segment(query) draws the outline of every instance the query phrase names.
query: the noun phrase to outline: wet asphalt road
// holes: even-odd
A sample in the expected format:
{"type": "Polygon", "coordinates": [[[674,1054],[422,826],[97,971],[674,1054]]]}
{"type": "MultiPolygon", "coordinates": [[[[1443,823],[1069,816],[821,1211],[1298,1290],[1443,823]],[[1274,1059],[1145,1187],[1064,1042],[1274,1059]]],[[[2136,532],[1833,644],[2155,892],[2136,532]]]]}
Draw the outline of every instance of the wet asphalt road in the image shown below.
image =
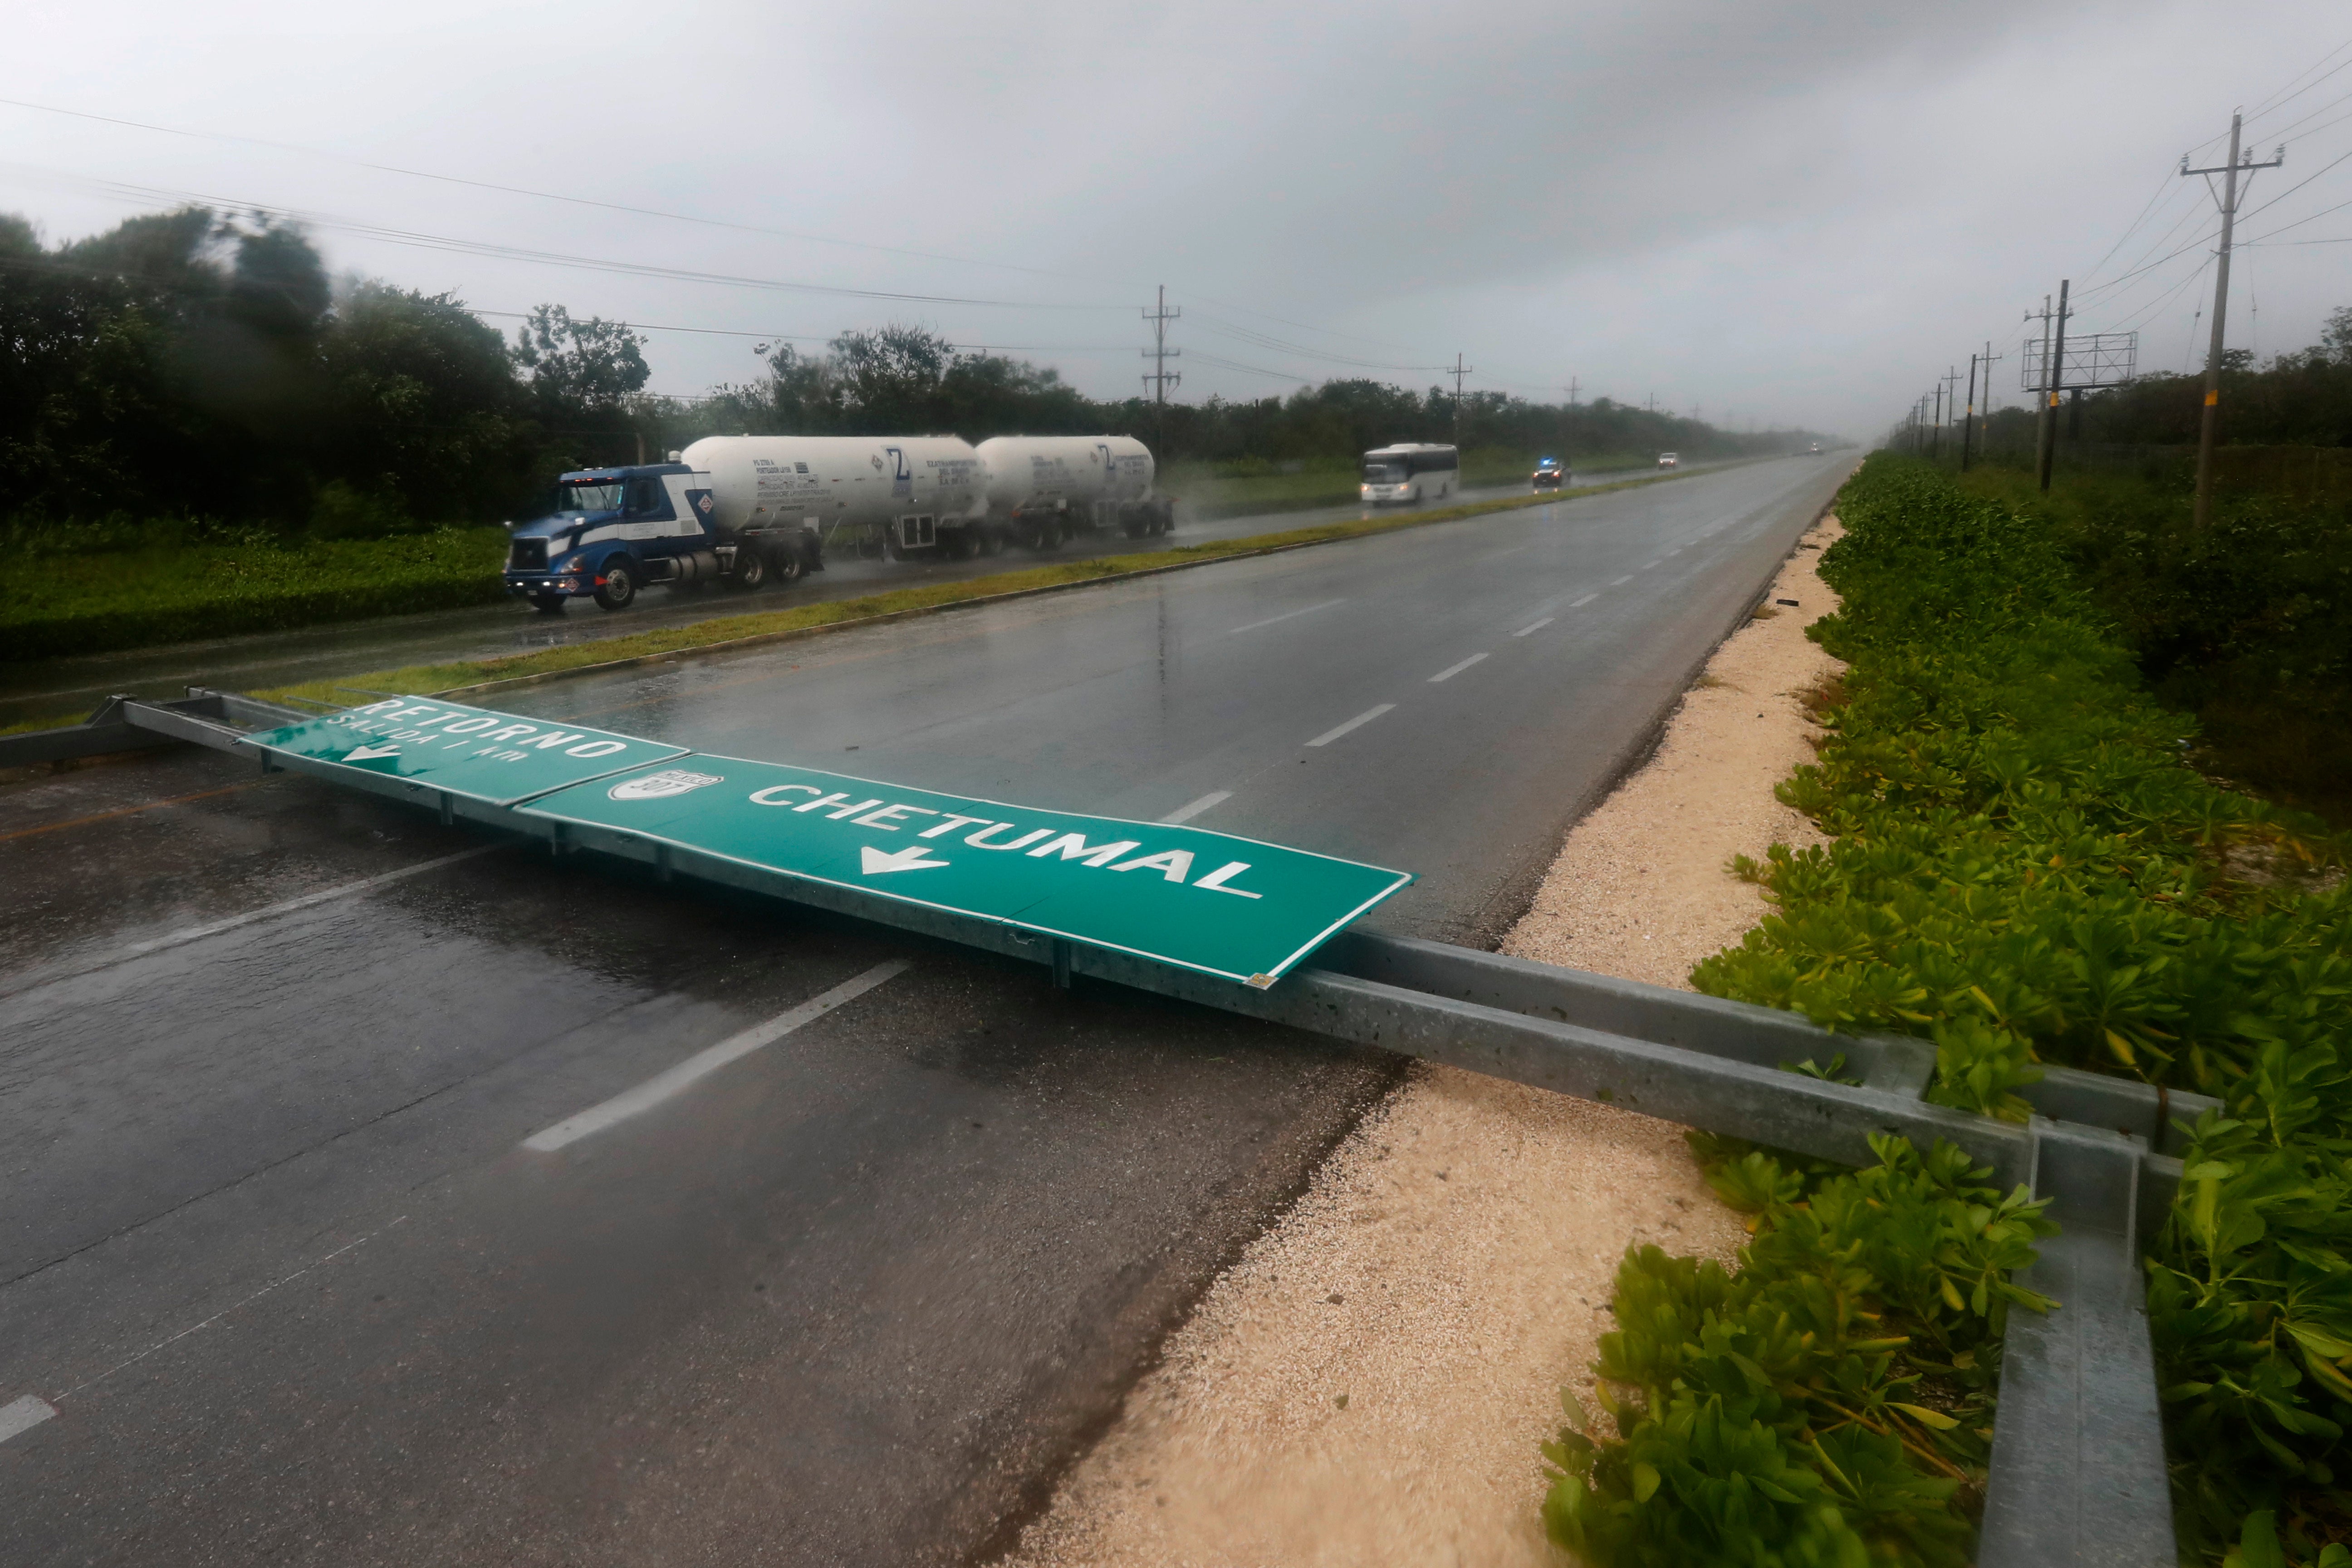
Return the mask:
{"type": "MultiPolygon", "coordinates": [[[[825,572],[752,598],[724,591],[650,591],[625,612],[606,613],[583,599],[559,617],[542,616],[514,602],[82,657],[0,664],[0,726],[81,715],[114,693],[177,698],[190,683],[233,690],[267,689],[362,671],[494,658],[713,618],[870,595],[928,583],[967,580],[1040,564],[1279,531],[1365,515],[1362,506],[1352,503],[1198,521],[1180,512],[1176,532],[1166,540],[1130,541],[1111,531],[1074,538],[1048,554],[1014,547],[996,556],[961,562],[930,559],[861,560],[845,550],[833,551],[825,572]]],[[[1524,483],[1467,490],[1446,506],[1524,493],[1524,483]]],[[[1579,481],[1587,488],[1646,475],[1611,470],[1579,481]]]]}
{"type": "MultiPolygon", "coordinates": [[[[319,783],[190,752],[0,787],[0,1563],[953,1563],[984,1553],[1102,1424],[1166,1327],[1392,1079],[1392,1063],[1305,1037],[1096,987],[1057,994],[1038,972],[589,861],[555,862],[319,783]],[[900,961],[912,966],[651,1110],[551,1154],[519,1148],[522,1139],[831,988],[900,961]],[[186,941],[175,934],[422,866],[424,871],[186,941]]],[[[1843,468],[1780,461],[1609,496],[508,696],[503,705],[744,754],[1110,816],[1166,816],[1415,869],[1423,881],[1381,914],[1387,925],[1475,942],[1507,925],[1567,824],[1609,780],[1832,489],[1843,468]]]]}

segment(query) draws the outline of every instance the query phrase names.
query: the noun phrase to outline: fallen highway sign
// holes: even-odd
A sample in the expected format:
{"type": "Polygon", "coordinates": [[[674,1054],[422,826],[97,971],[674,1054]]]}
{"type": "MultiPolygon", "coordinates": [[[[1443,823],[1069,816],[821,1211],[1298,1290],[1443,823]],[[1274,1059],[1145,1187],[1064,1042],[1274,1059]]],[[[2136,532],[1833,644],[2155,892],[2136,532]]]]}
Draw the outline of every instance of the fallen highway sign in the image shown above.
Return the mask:
{"type": "Polygon", "coordinates": [[[1123,952],[1264,988],[1327,939],[1413,879],[1405,873],[1194,828],[1057,813],[938,794],[785,765],[692,753],[654,768],[569,787],[523,806],[522,816],[604,830],[780,874],[1123,952]]]}
{"type": "Polygon", "coordinates": [[[494,805],[510,805],[566,787],[681,756],[687,748],[567,724],[559,724],[423,698],[391,698],[364,707],[248,736],[246,741],[281,765],[349,782],[357,773],[377,785],[394,781],[420,792],[436,791],[494,805]]]}

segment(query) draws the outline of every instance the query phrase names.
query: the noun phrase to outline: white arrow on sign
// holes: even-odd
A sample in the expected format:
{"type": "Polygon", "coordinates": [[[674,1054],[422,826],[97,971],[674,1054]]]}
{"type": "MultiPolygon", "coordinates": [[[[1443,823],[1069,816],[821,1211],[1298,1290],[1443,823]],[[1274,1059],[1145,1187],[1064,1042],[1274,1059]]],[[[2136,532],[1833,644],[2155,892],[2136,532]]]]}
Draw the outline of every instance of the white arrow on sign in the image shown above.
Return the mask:
{"type": "Polygon", "coordinates": [[[950,863],[944,860],[926,858],[929,851],[919,844],[893,853],[886,853],[868,846],[861,846],[862,870],[866,875],[942,867],[950,863]]]}
{"type": "Polygon", "coordinates": [[[353,749],[343,760],[348,763],[398,754],[398,747],[377,747],[362,745],[353,749]]]}

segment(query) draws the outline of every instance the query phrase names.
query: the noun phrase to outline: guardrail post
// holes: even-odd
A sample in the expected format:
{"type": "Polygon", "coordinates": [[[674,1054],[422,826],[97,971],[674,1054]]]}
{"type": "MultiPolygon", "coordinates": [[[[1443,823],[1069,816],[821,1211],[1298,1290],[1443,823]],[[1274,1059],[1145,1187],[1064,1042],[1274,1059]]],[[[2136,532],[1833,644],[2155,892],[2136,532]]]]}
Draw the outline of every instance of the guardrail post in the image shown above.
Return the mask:
{"type": "Polygon", "coordinates": [[[2032,1124],[2035,1193],[2052,1198],[2049,1215],[2064,1228],[2039,1243],[2040,1259],[2019,1276],[2019,1283],[2059,1301],[2047,1315],[2012,1307],[2008,1315],[1988,1492],[1978,1556],[1979,1568],[2041,1568],[2053,1563],[2092,1568],[2172,1568],[2177,1562],[2159,1405],[2137,1245],[2143,1140],[2036,1117],[2032,1124]]]}

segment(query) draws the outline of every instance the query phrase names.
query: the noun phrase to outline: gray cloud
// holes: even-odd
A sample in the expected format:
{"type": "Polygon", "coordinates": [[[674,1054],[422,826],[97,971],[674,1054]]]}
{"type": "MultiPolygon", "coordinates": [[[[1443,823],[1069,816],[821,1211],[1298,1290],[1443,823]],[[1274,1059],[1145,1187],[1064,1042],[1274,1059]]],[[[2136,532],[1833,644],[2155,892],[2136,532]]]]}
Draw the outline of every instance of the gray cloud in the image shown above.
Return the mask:
{"type": "MultiPolygon", "coordinates": [[[[2086,274],[2156,191],[2158,219],[2105,272],[2120,271],[2202,195],[2164,184],[2176,156],[2352,35],[2337,6],[2288,0],[2217,25],[2202,6],[1990,0],[1969,8],[1844,4],[1455,5],[889,5],[820,8],[704,5],[658,17],[612,4],[311,7],[275,0],[219,7],[46,8],[22,26],[10,96],[530,187],[969,258],[976,265],[733,232],[373,173],[323,158],[0,110],[20,167],[0,174],[0,199],[65,237],[107,225],[131,205],[89,184],[100,179],[253,201],[551,252],[840,286],[1029,301],[1034,309],[905,306],[601,273],[391,244],[331,227],[320,236],[336,263],[510,310],[547,299],[638,321],[824,335],[899,315],[976,342],[1028,345],[1102,395],[1135,388],[1138,308],[1161,280],[1185,310],[1186,395],[1259,395],[1373,363],[1427,366],[1465,352],[1485,383],[1538,395],[1573,375],[1591,393],[1871,431],[2064,276],[2086,274]]],[[[2352,301],[2338,248],[2250,251],[2243,319],[2265,353],[2307,339],[2328,307],[2352,301]]],[[[2201,257],[2196,251],[2093,299],[2086,326],[2142,320],[2150,363],[2185,354],[2201,257]]],[[[658,386],[684,394],[757,369],[740,340],[654,333],[658,386]]],[[[2315,126],[2293,152],[2297,178],[2352,146],[2352,126],[2315,126]]],[[[2351,163],[2277,209],[2283,220],[2352,197],[2351,163]]],[[[2270,120],[2273,129],[2352,89],[2348,71],[2270,120]]]]}

